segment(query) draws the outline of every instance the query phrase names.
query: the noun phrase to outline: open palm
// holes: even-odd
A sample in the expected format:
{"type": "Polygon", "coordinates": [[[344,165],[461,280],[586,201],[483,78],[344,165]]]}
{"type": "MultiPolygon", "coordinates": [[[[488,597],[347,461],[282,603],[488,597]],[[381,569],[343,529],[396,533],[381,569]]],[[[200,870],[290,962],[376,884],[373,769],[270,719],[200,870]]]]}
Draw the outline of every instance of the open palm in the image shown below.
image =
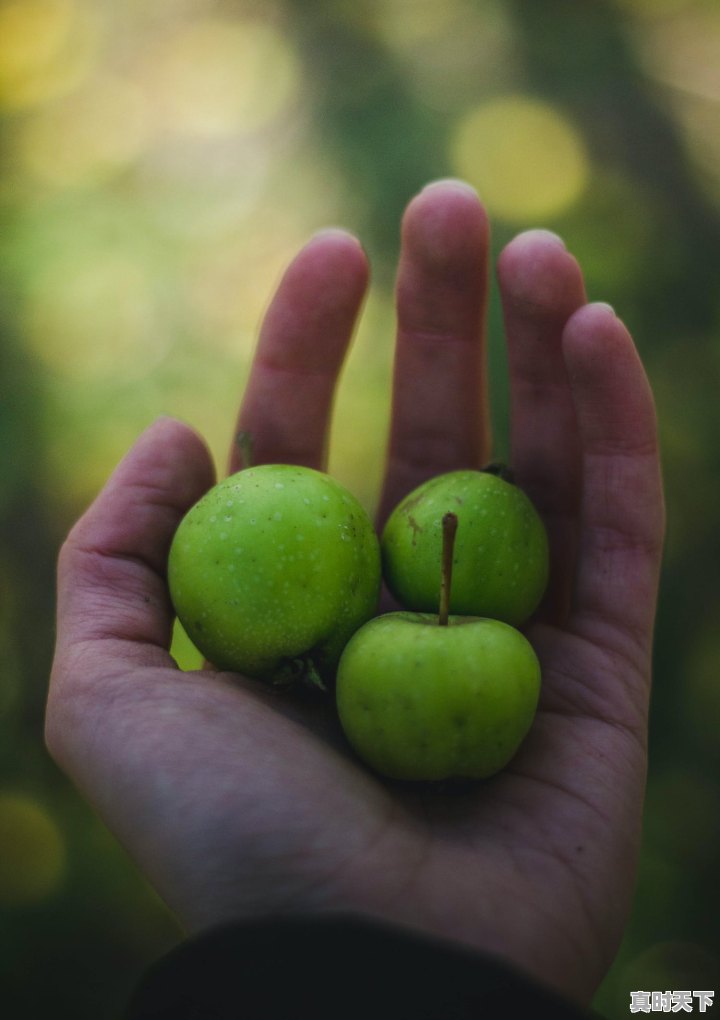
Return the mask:
{"type": "MultiPolygon", "coordinates": [[[[169,542],[182,514],[214,481],[211,459],[202,440],[185,424],[162,418],[144,433],[66,540],[59,563],[58,639],[47,712],[47,745],[190,930],[229,920],[280,914],[360,913],[424,931],[501,956],[580,1002],[589,1000],[613,958],[629,908],[634,879],[644,787],[652,634],[664,522],[653,403],[645,375],[627,331],[607,306],[587,304],[580,269],[557,238],[532,230],[513,240],[499,258],[498,273],[506,326],[512,397],[512,466],[546,521],[552,549],[551,586],[528,634],[542,662],[543,688],[538,716],[525,743],[506,771],[484,782],[459,786],[383,782],[357,762],[341,735],[331,700],[309,691],[286,695],[230,673],[178,671],[168,652],[173,617],[164,577],[169,542]]],[[[419,193],[405,214],[397,289],[398,323],[391,434],[379,523],[405,493],[431,475],[462,467],[480,467],[490,454],[484,359],[488,233],[485,211],[472,191],[456,182],[438,182],[419,193]]],[[[324,468],[333,392],[367,284],[366,256],[353,238],[337,230],[316,235],[291,264],[267,313],[238,425],[252,432],[256,462],[289,462],[324,468]]]]}

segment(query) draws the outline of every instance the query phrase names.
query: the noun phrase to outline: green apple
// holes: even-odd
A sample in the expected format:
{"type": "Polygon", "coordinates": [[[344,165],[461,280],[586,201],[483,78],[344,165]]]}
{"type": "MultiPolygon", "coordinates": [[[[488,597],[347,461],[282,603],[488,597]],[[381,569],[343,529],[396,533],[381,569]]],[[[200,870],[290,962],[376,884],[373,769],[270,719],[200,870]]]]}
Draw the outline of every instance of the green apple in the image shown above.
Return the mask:
{"type": "Polygon", "coordinates": [[[440,475],[425,482],[403,499],[387,520],[381,542],[384,577],[392,593],[405,608],[420,612],[432,612],[438,607],[439,589],[438,565],[442,543],[442,519],[445,512],[453,511],[459,520],[458,537],[455,547],[453,588],[450,611],[454,614],[494,618],[516,626],[525,621],[536,608],[546,587],[548,575],[548,544],[544,525],[528,496],[516,485],[493,471],[460,470],[440,475]]]}
{"type": "Polygon", "coordinates": [[[529,730],[535,714],[540,686],[540,666],[531,645],[518,630],[498,620],[451,616],[443,627],[438,615],[398,611],[377,617],[360,628],[348,642],[338,666],[336,696],[340,722],[351,745],[367,764],[384,776],[408,780],[477,779],[491,776],[509,763],[529,730]]]}
{"type": "Polygon", "coordinates": [[[244,469],[220,482],[195,504],[179,524],[169,552],[168,583],[176,614],[194,644],[218,668],[283,685],[300,678],[322,684],[331,681],[346,640],[376,611],[380,584],[380,557],[378,540],[368,515],[354,496],[327,474],[297,465],[271,464],[244,469]]]}

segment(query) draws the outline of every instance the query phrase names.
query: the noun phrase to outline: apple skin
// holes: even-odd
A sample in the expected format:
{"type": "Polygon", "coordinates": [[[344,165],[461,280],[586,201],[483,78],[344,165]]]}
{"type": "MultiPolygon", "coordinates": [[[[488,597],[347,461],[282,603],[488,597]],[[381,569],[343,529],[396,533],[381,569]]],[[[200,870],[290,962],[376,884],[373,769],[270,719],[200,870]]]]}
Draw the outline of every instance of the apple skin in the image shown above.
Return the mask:
{"type": "Polygon", "coordinates": [[[323,685],[333,681],[338,659],[347,640],[376,610],[381,582],[379,544],[371,520],[356,498],[327,474],[301,466],[270,464],[245,469],[223,480],[196,503],[181,521],[171,544],[168,563],[168,582],[173,606],[191,641],[216,667],[277,684],[288,684],[299,678],[323,685]]]}
{"type": "Polygon", "coordinates": [[[452,589],[449,609],[452,614],[495,618],[516,626],[523,624],[537,607],[547,585],[549,553],[545,528],[529,497],[517,486],[490,472],[463,470],[439,475],[423,483],[400,502],[386,522],[381,541],[384,577],[392,593],[404,608],[420,612],[437,611],[439,596],[443,514],[451,511],[459,518],[453,558],[452,589]]]}
{"type": "Polygon", "coordinates": [[[379,616],[363,626],[348,642],[338,666],[336,693],[338,712],[345,735],[360,757],[377,772],[392,779],[415,780],[478,779],[490,777],[508,764],[524,739],[535,717],[540,687],[540,667],[533,648],[520,632],[499,620],[451,616],[447,626],[439,626],[437,615],[400,611],[379,616]]]}

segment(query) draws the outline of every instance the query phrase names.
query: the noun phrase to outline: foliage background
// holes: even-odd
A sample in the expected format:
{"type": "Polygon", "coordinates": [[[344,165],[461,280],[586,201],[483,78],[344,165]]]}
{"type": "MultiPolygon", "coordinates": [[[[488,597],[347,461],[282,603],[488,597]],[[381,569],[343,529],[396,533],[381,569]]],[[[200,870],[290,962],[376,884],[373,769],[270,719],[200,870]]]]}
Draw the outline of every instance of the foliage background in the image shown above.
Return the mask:
{"type": "MultiPolygon", "coordinates": [[[[401,210],[417,188],[433,178],[457,174],[475,183],[491,211],[494,253],[520,228],[543,225],[560,233],[586,270],[590,298],[610,301],[632,329],[655,389],[661,424],[670,529],[659,614],[644,849],[637,895],[625,942],[595,1004],[609,1018],[628,1016],[630,989],[716,989],[720,966],[718,855],[720,843],[720,594],[720,434],[720,9],[715,0],[160,0],[0,0],[0,332],[0,1012],[9,1017],[113,1018],[145,966],[181,938],[176,924],[97,817],[50,761],[42,742],[43,709],[53,641],[54,559],[62,537],[140,430],[161,412],[186,418],[208,438],[221,469],[262,312],[285,264],[312,231],[336,222],[360,233],[374,266],[373,288],[337,400],[331,470],[371,508],[377,495],[387,419],[393,322],[392,285],[401,210]]],[[[491,356],[498,454],[506,453],[507,393],[501,321],[493,294],[491,356]]]]}

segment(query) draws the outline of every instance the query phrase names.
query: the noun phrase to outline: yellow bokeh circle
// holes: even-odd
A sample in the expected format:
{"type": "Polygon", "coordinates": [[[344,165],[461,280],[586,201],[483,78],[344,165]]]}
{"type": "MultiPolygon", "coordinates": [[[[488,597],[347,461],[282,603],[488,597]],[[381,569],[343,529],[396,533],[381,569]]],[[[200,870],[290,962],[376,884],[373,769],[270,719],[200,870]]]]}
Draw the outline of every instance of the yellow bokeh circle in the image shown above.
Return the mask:
{"type": "Polygon", "coordinates": [[[66,862],[65,842],[55,822],[39,803],[29,796],[14,792],[0,793],[0,904],[13,906],[36,902],[55,892],[64,877],[66,862]]]}
{"type": "Polygon", "coordinates": [[[220,137],[253,132],[264,128],[292,104],[300,87],[300,67],[291,44],[272,24],[258,20],[209,17],[182,25],[152,50],[141,73],[146,88],[156,106],[160,127],[165,131],[189,136],[220,137]]]}
{"type": "Polygon", "coordinates": [[[102,183],[138,159],[144,150],[148,137],[144,99],[141,92],[129,81],[106,75],[91,80],[88,87],[57,103],[46,106],[27,118],[18,133],[18,155],[25,170],[38,180],[59,187],[68,187],[102,183]]]}
{"type": "Polygon", "coordinates": [[[551,104],[529,96],[513,95],[493,99],[473,108],[462,116],[456,125],[450,141],[450,156],[455,173],[475,186],[486,203],[492,215],[516,223],[548,218],[561,214],[575,203],[584,191],[589,175],[589,162],[582,138],[571,122],[551,104]]]}
{"type": "Polygon", "coordinates": [[[68,93],[86,78],[97,56],[97,21],[92,8],[80,7],[75,0],[15,0],[0,6],[0,107],[16,109],[38,105],[68,93]]]}

